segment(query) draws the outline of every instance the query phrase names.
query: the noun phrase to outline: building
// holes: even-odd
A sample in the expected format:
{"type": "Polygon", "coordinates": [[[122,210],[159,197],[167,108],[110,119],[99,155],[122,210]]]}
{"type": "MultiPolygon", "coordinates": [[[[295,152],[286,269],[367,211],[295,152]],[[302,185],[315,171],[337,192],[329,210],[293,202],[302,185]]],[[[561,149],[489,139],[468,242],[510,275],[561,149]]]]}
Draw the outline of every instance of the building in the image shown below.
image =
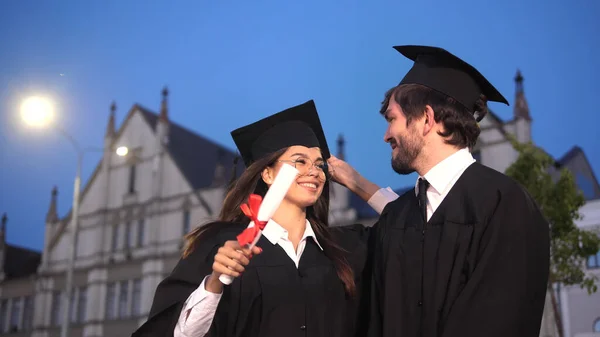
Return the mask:
{"type": "Polygon", "coordinates": [[[0,234],[0,334],[10,333],[11,335],[16,337],[27,336],[31,334],[33,326],[34,302],[36,279],[36,272],[41,260],[41,253],[36,251],[20,247],[7,243],[6,238],[6,229],[8,218],[4,213],[1,219],[0,234]]]}
{"type": "MultiPolygon", "coordinates": [[[[565,287],[557,284],[556,289],[563,324],[564,336],[573,337],[600,337],[600,291],[589,295],[586,290],[576,286],[565,287]]],[[[595,232],[600,235],[600,190],[598,182],[583,151],[579,147],[575,147],[557,161],[557,168],[568,168],[574,175],[575,181],[586,198],[586,203],[579,211],[582,218],[575,223],[581,228],[595,232]]],[[[600,288],[600,250],[594,255],[590,256],[586,262],[585,268],[587,273],[596,277],[598,287],[600,288]]]]}
{"type": "MultiPolygon", "coordinates": [[[[563,321],[565,336],[572,337],[600,337],[600,291],[590,295],[586,290],[576,286],[566,287],[557,286],[558,300],[560,302],[561,314],[563,321]]],[[[588,230],[596,231],[600,236],[600,199],[595,199],[587,202],[580,211],[583,216],[583,218],[577,222],[577,225],[588,230]]],[[[600,250],[598,253],[589,257],[586,263],[587,272],[595,276],[598,282],[600,279],[600,250]]]]}

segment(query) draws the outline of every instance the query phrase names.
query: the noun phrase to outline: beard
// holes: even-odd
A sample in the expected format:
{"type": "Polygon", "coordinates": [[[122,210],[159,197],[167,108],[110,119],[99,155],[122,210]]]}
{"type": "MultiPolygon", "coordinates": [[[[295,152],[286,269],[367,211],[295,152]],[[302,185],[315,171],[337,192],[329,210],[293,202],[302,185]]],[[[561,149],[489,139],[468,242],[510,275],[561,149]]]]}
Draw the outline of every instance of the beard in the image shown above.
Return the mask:
{"type": "Polygon", "coordinates": [[[414,165],[413,167],[414,162],[421,152],[423,145],[423,140],[411,134],[404,136],[400,136],[397,141],[394,139],[396,147],[397,153],[396,155],[392,154],[391,164],[394,171],[401,175],[407,175],[415,172],[414,165]]]}

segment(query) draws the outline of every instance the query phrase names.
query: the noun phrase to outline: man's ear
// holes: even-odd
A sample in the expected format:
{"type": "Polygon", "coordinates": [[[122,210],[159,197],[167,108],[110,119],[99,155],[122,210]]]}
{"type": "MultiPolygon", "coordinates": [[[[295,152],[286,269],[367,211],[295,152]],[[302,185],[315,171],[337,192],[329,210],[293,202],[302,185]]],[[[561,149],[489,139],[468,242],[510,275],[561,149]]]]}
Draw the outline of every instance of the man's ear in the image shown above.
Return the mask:
{"type": "Polygon", "coordinates": [[[273,174],[272,169],[271,167],[267,167],[262,171],[261,176],[263,181],[269,186],[273,183],[273,174]]]}
{"type": "Polygon", "coordinates": [[[432,131],[437,123],[435,121],[434,112],[431,106],[430,105],[426,105],[425,107],[424,116],[423,135],[425,135],[432,131]]]}

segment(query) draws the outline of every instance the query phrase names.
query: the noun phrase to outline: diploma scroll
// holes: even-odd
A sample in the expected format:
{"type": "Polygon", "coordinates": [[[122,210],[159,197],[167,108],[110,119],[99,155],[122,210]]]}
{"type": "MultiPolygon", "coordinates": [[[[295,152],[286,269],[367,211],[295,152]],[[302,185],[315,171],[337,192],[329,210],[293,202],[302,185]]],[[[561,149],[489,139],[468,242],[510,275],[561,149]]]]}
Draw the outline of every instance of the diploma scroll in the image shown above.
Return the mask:
{"type": "MultiPolygon", "coordinates": [[[[292,184],[295,180],[299,173],[296,168],[288,164],[283,164],[278,173],[273,183],[268,190],[259,208],[257,217],[258,221],[269,221],[281,203],[292,184]]],[[[229,275],[222,274],[219,279],[224,285],[228,285],[232,283],[233,277],[229,275]]],[[[260,230],[253,241],[247,248],[251,249],[254,247],[260,238],[262,233],[260,230]]],[[[251,221],[247,228],[251,228],[255,226],[254,221],[251,221]]]]}

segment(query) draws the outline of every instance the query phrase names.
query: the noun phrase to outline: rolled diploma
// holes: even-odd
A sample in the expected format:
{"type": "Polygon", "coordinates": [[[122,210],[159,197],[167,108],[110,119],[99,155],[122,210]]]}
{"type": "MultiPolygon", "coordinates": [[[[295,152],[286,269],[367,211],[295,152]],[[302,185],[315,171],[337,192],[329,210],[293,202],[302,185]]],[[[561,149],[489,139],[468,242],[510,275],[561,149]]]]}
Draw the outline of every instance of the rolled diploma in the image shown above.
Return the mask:
{"type": "MultiPolygon", "coordinates": [[[[269,221],[279,206],[299,173],[295,167],[284,163],[278,173],[263,199],[257,215],[258,221],[269,221]]],[[[219,279],[224,285],[228,285],[232,283],[233,277],[229,275],[221,274],[219,279]]],[[[262,231],[259,232],[254,240],[248,248],[252,249],[261,237],[262,231]]],[[[250,228],[255,225],[252,220],[247,227],[250,228]]]]}

